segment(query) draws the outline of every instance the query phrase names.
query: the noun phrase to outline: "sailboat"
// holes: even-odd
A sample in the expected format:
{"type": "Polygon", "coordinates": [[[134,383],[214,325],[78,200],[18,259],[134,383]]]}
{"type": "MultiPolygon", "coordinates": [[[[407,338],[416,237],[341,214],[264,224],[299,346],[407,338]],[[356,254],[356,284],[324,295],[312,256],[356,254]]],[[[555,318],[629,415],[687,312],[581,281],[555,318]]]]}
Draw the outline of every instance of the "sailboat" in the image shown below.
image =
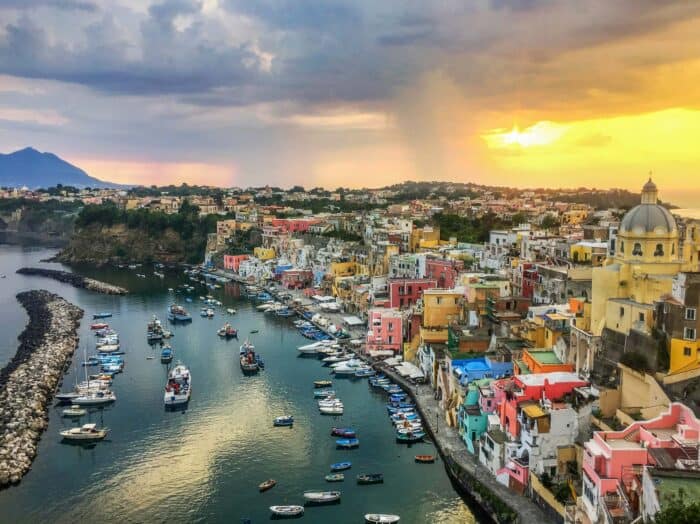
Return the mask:
{"type": "MultiPolygon", "coordinates": [[[[85,378],[87,389],[71,400],[73,404],[80,406],[96,406],[105,405],[116,401],[116,395],[111,391],[107,389],[93,389],[90,385],[90,379],[87,373],[87,367],[84,367],[85,373],[85,378]]],[[[87,355],[86,348],[84,348],[84,357],[87,361],[87,355]]]]}

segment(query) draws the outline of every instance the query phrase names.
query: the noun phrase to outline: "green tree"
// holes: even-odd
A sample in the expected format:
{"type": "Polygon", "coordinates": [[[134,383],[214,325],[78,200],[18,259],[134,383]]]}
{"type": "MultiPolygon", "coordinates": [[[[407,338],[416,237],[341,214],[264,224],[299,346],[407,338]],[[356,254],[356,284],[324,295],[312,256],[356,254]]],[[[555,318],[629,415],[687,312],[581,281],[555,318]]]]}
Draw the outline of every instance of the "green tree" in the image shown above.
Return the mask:
{"type": "Polygon", "coordinates": [[[654,518],[654,524],[697,524],[700,520],[700,501],[684,497],[684,492],[681,488],[677,494],[672,494],[661,501],[661,508],[654,518]]]}

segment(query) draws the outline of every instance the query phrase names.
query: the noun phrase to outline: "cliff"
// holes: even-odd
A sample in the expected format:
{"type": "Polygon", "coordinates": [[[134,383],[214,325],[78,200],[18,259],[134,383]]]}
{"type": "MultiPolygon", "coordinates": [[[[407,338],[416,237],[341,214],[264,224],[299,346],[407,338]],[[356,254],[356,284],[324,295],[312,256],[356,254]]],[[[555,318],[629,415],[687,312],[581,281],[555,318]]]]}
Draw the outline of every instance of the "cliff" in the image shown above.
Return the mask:
{"type": "Polygon", "coordinates": [[[55,258],[59,261],[69,263],[87,263],[97,265],[112,263],[146,263],[154,261],[163,263],[200,262],[203,257],[204,247],[202,238],[183,239],[179,233],[169,228],[155,234],[141,228],[130,228],[123,224],[116,224],[109,226],[98,224],[91,224],[75,232],[67,246],[55,258]]]}

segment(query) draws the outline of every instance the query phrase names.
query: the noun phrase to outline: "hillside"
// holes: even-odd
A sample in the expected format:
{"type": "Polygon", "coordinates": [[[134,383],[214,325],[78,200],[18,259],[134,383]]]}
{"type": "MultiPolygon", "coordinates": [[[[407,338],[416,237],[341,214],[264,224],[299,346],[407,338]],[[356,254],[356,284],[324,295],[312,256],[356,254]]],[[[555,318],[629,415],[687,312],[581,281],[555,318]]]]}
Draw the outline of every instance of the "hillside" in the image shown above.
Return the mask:
{"type": "Polygon", "coordinates": [[[7,154],[0,154],[0,187],[14,187],[45,188],[61,184],[65,186],[84,187],[121,187],[121,186],[89,176],[85,171],[69,163],[52,153],[43,153],[30,147],[7,154]]]}

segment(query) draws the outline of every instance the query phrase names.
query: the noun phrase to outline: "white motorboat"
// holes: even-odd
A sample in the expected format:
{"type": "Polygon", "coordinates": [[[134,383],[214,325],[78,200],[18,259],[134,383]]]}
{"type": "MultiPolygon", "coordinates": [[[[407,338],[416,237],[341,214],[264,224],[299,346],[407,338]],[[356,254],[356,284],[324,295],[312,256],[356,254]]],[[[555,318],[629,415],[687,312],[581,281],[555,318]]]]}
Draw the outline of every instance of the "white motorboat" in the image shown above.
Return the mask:
{"type": "Polygon", "coordinates": [[[327,407],[320,407],[319,410],[321,414],[330,415],[342,415],[344,411],[344,407],[342,406],[329,406],[327,407]]]}
{"type": "Polygon", "coordinates": [[[80,397],[81,396],[78,392],[72,391],[73,392],[59,393],[55,395],[56,399],[60,402],[67,402],[72,401],[76,398],[80,397]]]}
{"type": "Polygon", "coordinates": [[[365,520],[367,524],[394,524],[400,521],[400,516],[391,514],[365,514],[365,520]]]}
{"type": "Polygon", "coordinates": [[[257,310],[262,311],[266,311],[271,308],[274,307],[274,303],[270,302],[266,302],[257,306],[256,307],[257,310]]]}
{"type": "Polygon", "coordinates": [[[85,415],[88,411],[77,405],[71,405],[70,407],[63,410],[61,414],[65,417],[79,417],[85,415]]]}
{"type": "Polygon", "coordinates": [[[100,353],[112,353],[120,350],[120,345],[118,344],[108,344],[101,346],[97,347],[97,351],[100,353]]]}
{"type": "Polygon", "coordinates": [[[92,423],[85,424],[81,427],[72,428],[67,430],[61,431],[60,434],[65,440],[86,441],[90,441],[101,440],[105,438],[109,430],[108,428],[97,428],[96,424],[92,423]]]}
{"type": "Polygon", "coordinates": [[[306,491],[303,495],[305,499],[310,502],[318,504],[329,503],[334,502],[339,500],[341,496],[341,491],[306,491]]]}
{"type": "Polygon", "coordinates": [[[229,308],[225,311],[227,311],[227,313],[232,315],[236,314],[236,309],[232,308],[229,308]]]}
{"type": "Polygon", "coordinates": [[[73,404],[81,406],[96,406],[108,404],[116,401],[116,396],[112,391],[106,390],[101,390],[99,391],[90,391],[72,400],[73,404]]]}
{"type": "Polygon", "coordinates": [[[337,376],[343,376],[350,375],[354,376],[357,371],[366,367],[361,361],[357,361],[349,360],[351,361],[341,362],[339,366],[333,367],[333,373],[337,376]]]}
{"type": "Polygon", "coordinates": [[[304,513],[304,507],[297,505],[277,505],[273,506],[270,506],[270,510],[274,515],[284,517],[291,517],[300,515],[304,513]]]}
{"type": "Polygon", "coordinates": [[[191,377],[189,369],[179,361],[174,368],[168,373],[168,381],[165,387],[164,398],[164,402],[165,406],[172,406],[184,404],[190,401],[191,393],[191,377]]]}
{"type": "Polygon", "coordinates": [[[343,367],[347,366],[351,366],[356,368],[364,364],[365,363],[361,360],[356,358],[350,358],[350,359],[333,364],[332,363],[330,367],[334,369],[343,366],[343,367]]]}
{"type": "Polygon", "coordinates": [[[340,399],[334,398],[328,398],[330,399],[320,400],[319,399],[318,404],[319,408],[324,407],[343,407],[344,405],[340,399]]]}

